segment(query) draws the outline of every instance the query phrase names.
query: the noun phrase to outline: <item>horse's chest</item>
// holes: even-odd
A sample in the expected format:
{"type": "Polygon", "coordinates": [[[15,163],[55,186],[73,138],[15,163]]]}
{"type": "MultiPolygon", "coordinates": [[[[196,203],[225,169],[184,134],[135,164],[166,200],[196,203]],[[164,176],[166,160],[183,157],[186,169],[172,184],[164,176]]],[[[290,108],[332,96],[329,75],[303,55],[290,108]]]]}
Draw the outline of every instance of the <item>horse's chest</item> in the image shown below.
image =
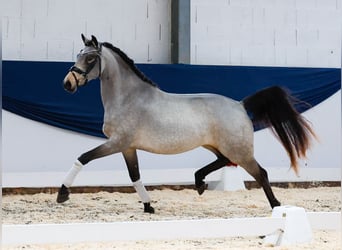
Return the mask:
{"type": "Polygon", "coordinates": [[[109,138],[113,136],[113,135],[118,136],[124,136],[132,130],[132,125],[126,122],[120,122],[120,120],[116,119],[106,120],[105,118],[104,122],[103,127],[103,133],[109,138]]]}

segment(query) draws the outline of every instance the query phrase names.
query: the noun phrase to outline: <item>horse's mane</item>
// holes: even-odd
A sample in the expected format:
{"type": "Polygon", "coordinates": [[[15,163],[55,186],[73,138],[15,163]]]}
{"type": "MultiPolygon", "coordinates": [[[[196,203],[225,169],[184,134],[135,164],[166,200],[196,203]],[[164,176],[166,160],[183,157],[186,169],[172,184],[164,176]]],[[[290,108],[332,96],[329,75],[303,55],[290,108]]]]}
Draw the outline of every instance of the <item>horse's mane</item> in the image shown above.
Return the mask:
{"type": "Polygon", "coordinates": [[[102,45],[103,46],[110,49],[121,57],[123,61],[127,63],[127,64],[131,69],[140,79],[149,84],[155,87],[158,87],[156,83],[155,83],[150,79],[143,74],[136,66],[133,60],[126,55],[123,51],[118,48],[107,42],[103,42],[102,45]]]}

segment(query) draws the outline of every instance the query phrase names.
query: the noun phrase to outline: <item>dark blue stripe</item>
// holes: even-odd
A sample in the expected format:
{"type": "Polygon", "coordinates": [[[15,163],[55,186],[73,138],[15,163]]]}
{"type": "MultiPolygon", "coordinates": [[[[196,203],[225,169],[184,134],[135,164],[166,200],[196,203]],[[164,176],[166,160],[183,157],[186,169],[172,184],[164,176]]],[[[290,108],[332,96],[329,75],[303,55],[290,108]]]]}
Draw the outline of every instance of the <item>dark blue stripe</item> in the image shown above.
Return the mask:
{"type": "MultiPolygon", "coordinates": [[[[101,101],[99,81],[94,81],[82,88],[72,95],[63,90],[62,81],[69,69],[73,63],[59,62],[3,61],[3,87],[2,91],[3,97],[3,108],[18,115],[55,126],[91,135],[102,137],[103,109],[101,101]]],[[[278,85],[286,87],[296,97],[309,104],[314,106],[326,99],[341,88],[341,70],[332,68],[304,68],[270,67],[222,66],[213,66],[170,64],[137,64],[138,68],[147,76],[157,83],[162,90],[175,93],[216,93],[239,100],[264,88],[273,85],[278,85]]],[[[298,104],[297,109],[301,112],[306,110],[310,106],[298,104]]]]}

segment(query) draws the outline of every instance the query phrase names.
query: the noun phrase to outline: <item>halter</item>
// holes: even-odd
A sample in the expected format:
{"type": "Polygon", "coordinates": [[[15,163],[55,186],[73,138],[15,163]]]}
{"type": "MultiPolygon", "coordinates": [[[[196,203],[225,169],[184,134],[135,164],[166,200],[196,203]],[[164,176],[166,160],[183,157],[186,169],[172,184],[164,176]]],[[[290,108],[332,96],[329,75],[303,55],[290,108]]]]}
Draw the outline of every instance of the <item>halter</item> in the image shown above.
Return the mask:
{"type": "Polygon", "coordinates": [[[88,65],[87,69],[84,71],[76,66],[74,64],[69,70],[69,72],[71,72],[76,82],[77,86],[78,88],[79,86],[79,81],[75,75],[74,72],[75,72],[81,75],[86,79],[84,84],[85,86],[88,82],[88,75],[90,71],[94,68],[98,60],[99,64],[99,71],[98,78],[102,77],[101,76],[101,54],[102,44],[100,43],[98,49],[92,50],[85,53],[81,53],[82,51],[77,55],[77,57],[95,52],[96,53],[96,57],[94,61],[88,65]]]}

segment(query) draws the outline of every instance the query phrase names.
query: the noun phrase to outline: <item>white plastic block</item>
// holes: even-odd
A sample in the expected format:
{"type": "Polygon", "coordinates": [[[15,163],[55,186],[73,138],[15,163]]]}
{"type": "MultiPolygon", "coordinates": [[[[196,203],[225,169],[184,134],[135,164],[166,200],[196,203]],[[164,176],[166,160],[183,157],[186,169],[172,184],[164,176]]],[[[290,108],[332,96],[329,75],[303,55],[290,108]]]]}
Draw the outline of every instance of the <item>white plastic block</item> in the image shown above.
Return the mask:
{"type": "Polygon", "coordinates": [[[219,190],[228,191],[246,190],[244,182],[242,169],[239,167],[233,167],[229,166],[231,167],[226,167],[222,168],[221,177],[221,181],[214,183],[209,183],[209,189],[219,190]]]}
{"type": "Polygon", "coordinates": [[[305,209],[300,207],[292,206],[280,206],[274,208],[272,212],[272,218],[285,218],[285,225],[283,229],[278,230],[272,234],[266,236],[264,240],[265,244],[274,246],[285,245],[290,245],[302,243],[309,243],[313,239],[312,230],[305,209]]]}

